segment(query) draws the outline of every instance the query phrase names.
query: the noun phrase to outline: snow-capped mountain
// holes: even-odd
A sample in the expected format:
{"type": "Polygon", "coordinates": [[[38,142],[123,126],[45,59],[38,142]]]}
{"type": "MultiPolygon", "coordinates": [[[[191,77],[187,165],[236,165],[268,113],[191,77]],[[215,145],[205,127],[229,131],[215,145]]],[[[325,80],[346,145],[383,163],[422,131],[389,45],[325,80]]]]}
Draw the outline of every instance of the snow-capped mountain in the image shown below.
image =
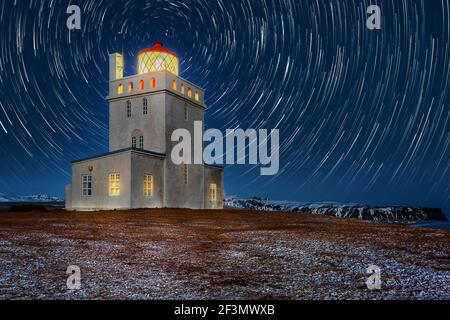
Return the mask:
{"type": "Polygon", "coordinates": [[[3,194],[0,193],[0,202],[59,202],[64,201],[64,200],[57,197],[54,197],[46,195],[37,195],[17,196],[10,196],[3,194]]]}
{"type": "Polygon", "coordinates": [[[262,211],[299,212],[338,217],[339,218],[349,218],[382,222],[397,223],[415,223],[419,221],[447,221],[446,217],[441,209],[433,208],[420,208],[397,206],[373,206],[354,204],[326,203],[304,203],[281,201],[271,201],[258,198],[246,199],[242,199],[230,198],[225,201],[226,208],[242,209],[262,211]]]}

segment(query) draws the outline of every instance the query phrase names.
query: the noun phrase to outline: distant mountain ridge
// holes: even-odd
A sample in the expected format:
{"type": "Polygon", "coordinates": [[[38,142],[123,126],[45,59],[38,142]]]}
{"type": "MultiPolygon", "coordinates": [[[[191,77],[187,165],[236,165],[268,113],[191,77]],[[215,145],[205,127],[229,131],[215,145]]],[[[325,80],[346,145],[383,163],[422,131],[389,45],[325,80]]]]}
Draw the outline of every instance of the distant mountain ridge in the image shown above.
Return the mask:
{"type": "Polygon", "coordinates": [[[262,211],[301,212],[319,215],[332,216],[339,218],[348,218],[381,222],[388,223],[402,223],[413,224],[422,221],[440,221],[444,222],[448,221],[441,208],[419,208],[400,206],[374,206],[355,204],[325,203],[305,203],[281,201],[275,201],[265,200],[260,198],[244,199],[229,198],[225,202],[225,206],[228,208],[253,210],[262,211]]]}
{"type": "Polygon", "coordinates": [[[0,193],[0,202],[60,202],[64,201],[64,200],[57,197],[53,197],[48,195],[36,195],[16,196],[10,196],[0,193]]]}
{"type": "MultiPolygon", "coordinates": [[[[258,198],[245,199],[233,198],[229,198],[225,200],[225,208],[275,212],[273,211],[294,213],[301,212],[319,215],[332,216],[339,218],[348,218],[381,222],[388,223],[402,223],[413,224],[426,221],[430,221],[449,222],[442,210],[438,208],[421,208],[401,206],[374,206],[355,204],[329,203],[307,203],[283,201],[274,201],[258,198]]],[[[7,203],[37,203],[64,202],[64,199],[47,195],[10,196],[0,193],[0,202],[7,203]]]]}

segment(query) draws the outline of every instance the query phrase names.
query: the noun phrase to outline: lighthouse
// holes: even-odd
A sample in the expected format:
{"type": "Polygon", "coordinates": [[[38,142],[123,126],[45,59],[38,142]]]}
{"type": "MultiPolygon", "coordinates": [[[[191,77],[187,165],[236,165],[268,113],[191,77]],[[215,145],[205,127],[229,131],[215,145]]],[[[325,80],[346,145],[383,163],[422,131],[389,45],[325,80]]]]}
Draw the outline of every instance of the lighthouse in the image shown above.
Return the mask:
{"type": "Polygon", "coordinates": [[[170,140],[175,129],[186,129],[194,136],[194,123],[203,122],[206,108],[203,89],[179,76],[179,57],[173,52],[167,49],[158,41],[150,48],[142,50],[138,53],[137,74],[124,77],[124,57],[118,53],[114,53],[109,56],[109,94],[107,98],[109,105],[109,153],[72,162],[72,184],[66,187],[66,209],[76,211],[151,208],[165,208],[218,209],[223,208],[223,168],[204,164],[174,164],[170,157],[172,149],[176,144],[170,140]]]}

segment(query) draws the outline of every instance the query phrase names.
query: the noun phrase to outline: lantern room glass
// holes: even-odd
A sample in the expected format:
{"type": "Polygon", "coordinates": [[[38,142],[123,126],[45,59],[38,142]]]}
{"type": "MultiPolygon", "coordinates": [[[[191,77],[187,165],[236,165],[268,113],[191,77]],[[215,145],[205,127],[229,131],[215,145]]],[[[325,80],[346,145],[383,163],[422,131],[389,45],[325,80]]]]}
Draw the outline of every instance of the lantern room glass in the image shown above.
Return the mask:
{"type": "Polygon", "coordinates": [[[138,64],[139,74],[145,74],[151,72],[163,71],[167,71],[173,74],[178,76],[179,70],[179,61],[177,57],[171,54],[163,52],[153,51],[148,51],[140,54],[138,58],[138,64]]]}

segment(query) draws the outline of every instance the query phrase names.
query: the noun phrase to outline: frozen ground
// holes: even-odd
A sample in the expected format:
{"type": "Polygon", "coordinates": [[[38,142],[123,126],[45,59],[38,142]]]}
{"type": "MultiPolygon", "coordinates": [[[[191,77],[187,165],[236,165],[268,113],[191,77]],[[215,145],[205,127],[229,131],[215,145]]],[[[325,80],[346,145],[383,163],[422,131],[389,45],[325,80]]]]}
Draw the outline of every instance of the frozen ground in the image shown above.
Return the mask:
{"type": "Polygon", "coordinates": [[[0,299],[272,299],[450,299],[450,231],[423,229],[302,214],[264,213],[233,211],[141,210],[128,212],[76,213],[55,212],[47,213],[0,213],[0,299]],[[368,291],[366,284],[366,268],[373,264],[382,268],[382,290],[368,291]],[[80,266],[82,274],[82,290],[71,291],[66,288],[66,270],[69,265],[80,266]]]}

